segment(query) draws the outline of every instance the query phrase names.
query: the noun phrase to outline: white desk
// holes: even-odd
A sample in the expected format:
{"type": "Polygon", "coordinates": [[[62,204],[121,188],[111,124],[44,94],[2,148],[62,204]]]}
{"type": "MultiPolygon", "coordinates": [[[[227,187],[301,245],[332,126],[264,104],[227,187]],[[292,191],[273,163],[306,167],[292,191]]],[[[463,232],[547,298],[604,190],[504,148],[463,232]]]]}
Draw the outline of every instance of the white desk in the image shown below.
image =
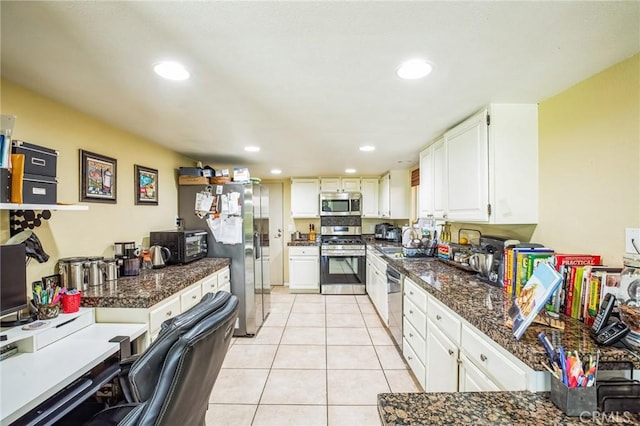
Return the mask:
{"type": "Polygon", "coordinates": [[[94,323],[33,353],[20,353],[0,362],[0,425],[4,426],[9,424],[28,412],[89,371],[95,366],[120,350],[120,344],[108,341],[116,336],[128,336],[132,341],[147,332],[147,324],[118,324],[94,323]]]}

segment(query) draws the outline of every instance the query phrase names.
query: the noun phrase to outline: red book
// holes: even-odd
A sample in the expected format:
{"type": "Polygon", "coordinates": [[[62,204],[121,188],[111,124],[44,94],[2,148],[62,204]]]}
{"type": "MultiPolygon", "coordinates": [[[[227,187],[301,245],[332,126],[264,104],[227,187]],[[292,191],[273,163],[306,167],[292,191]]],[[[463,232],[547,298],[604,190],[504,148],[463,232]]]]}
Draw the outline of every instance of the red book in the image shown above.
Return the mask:
{"type": "Polygon", "coordinates": [[[565,311],[565,315],[571,316],[574,292],[576,268],[571,266],[568,274],[568,279],[566,283],[566,296],[565,311]]]}
{"type": "Polygon", "coordinates": [[[562,266],[579,266],[596,265],[600,265],[601,259],[601,255],[577,254],[555,254],[554,257],[555,258],[554,265],[556,270],[559,271],[562,266]]]}

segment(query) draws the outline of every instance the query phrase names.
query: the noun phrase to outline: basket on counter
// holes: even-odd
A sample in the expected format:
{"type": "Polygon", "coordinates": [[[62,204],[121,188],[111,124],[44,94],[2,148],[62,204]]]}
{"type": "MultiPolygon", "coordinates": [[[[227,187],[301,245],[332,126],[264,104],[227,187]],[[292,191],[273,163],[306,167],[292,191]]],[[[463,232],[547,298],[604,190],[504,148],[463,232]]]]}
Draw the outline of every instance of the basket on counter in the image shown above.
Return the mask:
{"type": "Polygon", "coordinates": [[[57,303],[50,304],[37,304],[37,320],[46,320],[55,318],[59,315],[60,311],[60,305],[57,303]]]}

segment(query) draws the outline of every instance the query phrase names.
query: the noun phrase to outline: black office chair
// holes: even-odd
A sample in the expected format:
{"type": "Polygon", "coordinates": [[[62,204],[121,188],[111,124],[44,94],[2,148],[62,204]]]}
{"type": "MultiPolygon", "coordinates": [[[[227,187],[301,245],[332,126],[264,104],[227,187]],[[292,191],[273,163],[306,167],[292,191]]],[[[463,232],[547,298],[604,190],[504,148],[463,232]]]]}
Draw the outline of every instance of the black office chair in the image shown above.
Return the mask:
{"type": "Polygon", "coordinates": [[[105,409],[94,416],[88,424],[92,426],[121,425],[204,425],[209,397],[230,343],[238,311],[238,298],[229,293],[220,291],[213,296],[207,296],[197,305],[177,318],[172,319],[162,328],[157,340],[132,364],[127,376],[136,402],[119,405],[105,409]]]}

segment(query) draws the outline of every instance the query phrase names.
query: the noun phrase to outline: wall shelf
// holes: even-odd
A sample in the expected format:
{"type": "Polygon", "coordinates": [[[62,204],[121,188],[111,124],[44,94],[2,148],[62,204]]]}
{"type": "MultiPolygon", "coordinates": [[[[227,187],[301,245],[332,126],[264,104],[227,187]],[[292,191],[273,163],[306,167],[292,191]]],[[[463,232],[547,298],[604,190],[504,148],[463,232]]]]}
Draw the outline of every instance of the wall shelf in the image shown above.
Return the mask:
{"type": "Polygon", "coordinates": [[[0,210],[58,210],[77,211],[81,211],[88,210],[89,207],[85,205],[78,205],[46,204],[27,204],[5,203],[0,203],[0,210]]]}

